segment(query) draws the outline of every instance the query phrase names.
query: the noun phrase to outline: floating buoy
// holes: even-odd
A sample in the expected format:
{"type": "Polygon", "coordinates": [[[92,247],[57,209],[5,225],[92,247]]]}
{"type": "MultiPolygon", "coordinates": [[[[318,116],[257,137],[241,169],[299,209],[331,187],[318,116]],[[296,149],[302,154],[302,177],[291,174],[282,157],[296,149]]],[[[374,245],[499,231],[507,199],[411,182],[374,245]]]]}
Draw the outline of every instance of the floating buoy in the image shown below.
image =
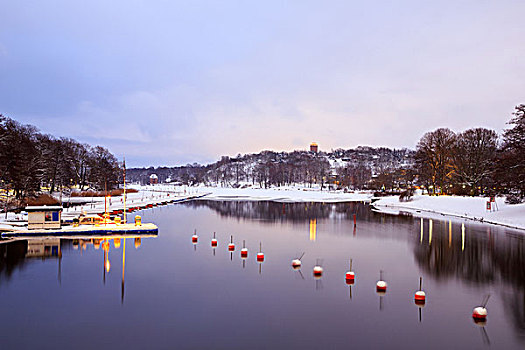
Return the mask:
{"type": "Polygon", "coordinates": [[[414,299],[416,303],[422,303],[424,304],[426,300],[426,296],[425,292],[420,290],[415,293],[415,295],[414,299]]]}
{"type": "Polygon", "coordinates": [[[198,235],[196,234],[196,230],[195,230],[193,235],[192,238],[192,243],[194,243],[194,244],[198,242],[198,235]]]}
{"type": "Polygon", "coordinates": [[[235,249],[235,244],[233,242],[233,236],[231,236],[231,239],[229,244],[228,245],[228,250],[230,251],[234,251],[235,249]]]}
{"type": "Polygon", "coordinates": [[[382,275],[383,275],[383,271],[380,271],[380,279],[376,284],[376,288],[377,292],[386,292],[387,287],[387,283],[383,280],[382,275]]]}
{"type": "Polygon", "coordinates": [[[323,270],[322,266],[320,264],[318,260],[316,266],[314,266],[313,271],[314,278],[315,277],[320,278],[322,276],[323,270]]]}
{"type": "Polygon", "coordinates": [[[217,247],[218,243],[218,242],[216,238],[216,234],[214,231],[214,235],[211,241],[211,246],[213,247],[217,247]]]}
{"type": "Polygon", "coordinates": [[[424,304],[426,300],[426,295],[424,291],[422,289],[422,277],[420,277],[420,281],[419,290],[415,292],[415,294],[414,299],[416,304],[424,304]]]}
{"type": "Polygon", "coordinates": [[[386,291],[387,287],[387,283],[384,281],[379,281],[376,283],[377,291],[387,292],[386,291]]]}
{"type": "Polygon", "coordinates": [[[474,307],[472,317],[477,320],[485,320],[487,316],[487,309],[483,307],[480,306],[475,308],[474,307]]]}
{"type": "Polygon", "coordinates": [[[302,265],[301,258],[304,256],[305,252],[303,252],[299,258],[296,258],[292,260],[292,267],[295,269],[299,269],[301,266],[302,265]]]}
{"type": "Polygon", "coordinates": [[[241,258],[246,259],[248,256],[248,250],[245,246],[245,240],[243,240],[243,248],[242,248],[240,253],[241,257],[241,258]]]}
{"type": "Polygon", "coordinates": [[[264,260],[264,253],[262,251],[262,242],[260,242],[260,250],[257,254],[257,257],[256,258],[258,262],[263,262],[264,260]]]}
{"type": "Polygon", "coordinates": [[[490,297],[489,293],[484,299],[481,306],[475,307],[473,310],[472,317],[473,317],[475,321],[482,321],[486,320],[487,316],[487,312],[486,305],[487,304],[490,297]]]}
{"type": "Polygon", "coordinates": [[[314,277],[321,277],[323,272],[323,268],[320,266],[315,266],[313,270],[313,273],[314,277]]]}
{"type": "Polygon", "coordinates": [[[346,283],[349,284],[353,284],[355,280],[355,274],[352,270],[352,259],[350,259],[350,270],[346,272],[345,277],[346,283]]]}

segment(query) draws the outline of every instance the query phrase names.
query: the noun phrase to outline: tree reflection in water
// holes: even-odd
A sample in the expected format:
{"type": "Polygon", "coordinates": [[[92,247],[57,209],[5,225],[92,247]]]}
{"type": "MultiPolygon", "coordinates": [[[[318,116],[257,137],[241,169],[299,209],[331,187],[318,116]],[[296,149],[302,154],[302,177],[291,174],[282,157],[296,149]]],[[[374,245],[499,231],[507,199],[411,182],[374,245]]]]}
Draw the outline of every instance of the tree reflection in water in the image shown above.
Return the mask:
{"type": "MultiPolygon", "coordinates": [[[[481,288],[488,287],[494,283],[501,283],[508,288],[508,293],[501,295],[507,312],[512,318],[519,336],[525,335],[525,237],[515,231],[488,225],[433,220],[414,218],[407,216],[391,216],[373,212],[369,206],[358,202],[340,203],[280,203],[268,201],[251,202],[243,201],[202,201],[185,202],[186,206],[195,208],[206,207],[213,210],[223,217],[252,220],[302,223],[314,220],[334,218],[352,220],[356,212],[358,221],[373,222],[392,225],[404,224],[413,227],[414,235],[392,235],[397,239],[412,239],[415,259],[424,274],[437,280],[458,279],[481,288]],[[466,227],[462,235],[462,226],[466,227]]],[[[373,235],[380,235],[385,233],[377,232],[373,235]]]]}
{"type": "MultiPolygon", "coordinates": [[[[501,296],[508,314],[512,315],[513,323],[520,334],[525,334],[525,240],[522,235],[503,230],[496,233],[493,226],[473,226],[474,230],[469,233],[469,227],[465,231],[465,240],[463,244],[461,226],[450,222],[433,220],[433,237],[430,245],[429,237],[422,241],[414,235],[414,255],[419,266],[426,274],[438,280],[459,279],[480,288],[487,288],[495,282],[500,282],[508,287],[508,292],[501,296]]],[[[430,220],[424,220],[428,222],[425,229],[428,234],[430,220]]]]}
{"type": "Polygon", "coordinates": [[[335,217],[353,220],[353,214],[357,214],[358,220],[369,220],[374,213],[370,211],[369,207],[359,202],[337,203],[315,203],[311,202],[297,203],[281,203],[269,201],[214,201],[201,200],[183,203],[183,205],[194,208],[198,208],[205,207],[213,210],[223,217],[227,217],[274,222],[285,221],[298,222],[335,217]]]}

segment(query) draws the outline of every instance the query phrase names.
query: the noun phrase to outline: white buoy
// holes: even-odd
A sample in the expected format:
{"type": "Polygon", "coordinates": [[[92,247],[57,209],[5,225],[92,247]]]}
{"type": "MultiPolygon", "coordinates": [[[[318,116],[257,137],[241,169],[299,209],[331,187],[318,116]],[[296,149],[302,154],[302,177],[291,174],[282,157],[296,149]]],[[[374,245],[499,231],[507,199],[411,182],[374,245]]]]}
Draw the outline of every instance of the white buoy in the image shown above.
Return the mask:
{"type": "Polygon", "coordinates": [[[380,279],[376,284],[376,290],[379,292],[386,292],[387,287],[387,283],[383,280],[382,275],[383,275],[383,271],[380,271],[380,279]]]}
{"type": "Polygon", "coordinates": [[[473,310],[472,317],[476,320],[484,321],[487,317],[487,313],[486,304],[487,304],[490,297],[490,294],[488,294],[484,299],[484,300],[481,306],[475,307],[473,310]]]}
{"type": "Polygon", "coordinates": [[[292,266],[294,269],[298,269],[300,268],[302,263],[301,260],[297,259],[293,259],[295,260],[292,260],[292,266]]]}
{"type": "Polygon", "coordinates": [[[485,320],[487,316],[487,309],[483,307],[480,306],[475,308],[474,307],[472,317],[477,320],[485,320]]]}
{"type": "Polygon", "coordinates": [[[315,266],[313,270],[313,273],[314,277],[318,277],[318,278],[322,276],[323,270],[324,269],[320,266],[315,266]]]}
{"type": "Polygon", "coordinates": [[[300,257],[296,258],[292,260],[292,266],[294,269],[298,269],[300,268],[302,264],[301,260],[305,253],[306,252],[303,252],[300,257]]]}
{"type": "Polygon", "coordinates": [[[196,234],[196,230],[195,230],[193,235],[192,238],[192,243],[194,243],[194,244],[198,242],[198,235],[196,234]]]}

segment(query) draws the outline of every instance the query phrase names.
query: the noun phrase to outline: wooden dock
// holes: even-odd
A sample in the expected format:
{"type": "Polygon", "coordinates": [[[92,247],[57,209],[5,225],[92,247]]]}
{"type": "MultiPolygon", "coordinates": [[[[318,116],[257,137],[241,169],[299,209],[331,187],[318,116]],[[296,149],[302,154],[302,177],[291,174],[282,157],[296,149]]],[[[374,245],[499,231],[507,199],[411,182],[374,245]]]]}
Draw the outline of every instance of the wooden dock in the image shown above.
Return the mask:
{"type": "Polygon", "coordinates": [[[158,235],[158,227],[151,223],[145,223],[141,225],[135,225],[134,223],[126,224],[121,224],[107,223],[109,224],[93,225],[65,226],[59,229],[50,229],[16,230],[2,233],[1,238],[26,237],[37,237],[50,236],[57,237],[88,236],[91,238],[96,238],[96,236],[103,236],[114,235],[114,238],[119,238],[128,235],[158,235]]]}

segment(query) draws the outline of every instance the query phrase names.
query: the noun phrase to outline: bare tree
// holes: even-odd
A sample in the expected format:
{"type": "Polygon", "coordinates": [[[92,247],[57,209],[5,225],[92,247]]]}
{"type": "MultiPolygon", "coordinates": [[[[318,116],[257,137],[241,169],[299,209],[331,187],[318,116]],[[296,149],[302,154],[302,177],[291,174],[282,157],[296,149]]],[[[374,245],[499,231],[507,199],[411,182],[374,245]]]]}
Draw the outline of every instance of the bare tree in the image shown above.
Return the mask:
{"type": "Polygon", "coordinates": [[[470,187],[470,195],[478,195],[485,185],[490,185],[491,177],[495,167],[494,163],[497,147],[498,137],[496,131],[483,128],[473,128],[465,131],[457,135],[454,152],[454,172],[460,184],[470,187]]]}
{"type": "Polygon", "coordinates": [[[455,141],[455,133],[447,128],[440,128],[434,131],[425,133],[417,145],[415,157],[419,175],[420,182],[426,187],[429,193],[437,193],[440,191],[446,194],[450,184],[454,168],[453,163],[453,152],[455,141]]]}

